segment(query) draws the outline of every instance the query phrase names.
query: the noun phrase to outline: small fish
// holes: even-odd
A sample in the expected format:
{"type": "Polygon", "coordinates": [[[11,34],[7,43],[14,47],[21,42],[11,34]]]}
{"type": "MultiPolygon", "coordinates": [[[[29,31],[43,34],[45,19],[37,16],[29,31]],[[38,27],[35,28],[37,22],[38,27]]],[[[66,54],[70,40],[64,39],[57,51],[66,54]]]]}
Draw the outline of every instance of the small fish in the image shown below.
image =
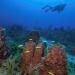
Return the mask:
{"type": "Polygon", "coordinates": [[[18,45],[18,48],[22,48],[24,46],[22,45],[18,45]]]}
{"type": "Polygon", "coordinates": [[[50,41],[53,43],[55,43],[55,41],[50,41]]]}
{"type": "Polygon", "coordinates": [[[31,41],[34,39],[29,39],[31,41]]]}
{"type": "Polygon", "coordinates": [[[36,49],[41,48],[40,46],[37,46],[35,47],[36,49]]]}
{"type": "Polygon", "coordinates": [[[7,29],[0,27],[0,31],[5,31],[7,29]]]}
{"type": "Polygon", "coordinates": [[[45,39],[43,42],[47,42],[45,39]]]}
{"type": "Polygon", "coordinates": [[[25,51],[25,53],[29,53],[31,51],[25,51]]]}
{"type": "Polygon", "coordinates": [[[4,28],[1,30],[5,31],[7,29],[4,28]]]}
{"type": "Polygon", "coordinates": [[[55,75],[51,72],[48,72],[49,75],[55,75]]]}

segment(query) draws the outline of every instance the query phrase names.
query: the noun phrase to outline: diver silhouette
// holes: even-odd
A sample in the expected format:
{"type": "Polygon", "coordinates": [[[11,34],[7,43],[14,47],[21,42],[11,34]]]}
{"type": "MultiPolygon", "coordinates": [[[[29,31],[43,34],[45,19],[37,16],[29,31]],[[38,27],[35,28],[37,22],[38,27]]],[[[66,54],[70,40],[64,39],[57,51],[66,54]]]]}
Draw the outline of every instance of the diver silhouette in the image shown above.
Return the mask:
{"type": "Polygon", "coordinates": [[[65,9],[66,5],[67,4],[61,4],[54,6],[55,7],[47,5],[42,8],[45,12],[52,11],[53,12],[58,11],[56,12],[61,12],[65,9]]]}

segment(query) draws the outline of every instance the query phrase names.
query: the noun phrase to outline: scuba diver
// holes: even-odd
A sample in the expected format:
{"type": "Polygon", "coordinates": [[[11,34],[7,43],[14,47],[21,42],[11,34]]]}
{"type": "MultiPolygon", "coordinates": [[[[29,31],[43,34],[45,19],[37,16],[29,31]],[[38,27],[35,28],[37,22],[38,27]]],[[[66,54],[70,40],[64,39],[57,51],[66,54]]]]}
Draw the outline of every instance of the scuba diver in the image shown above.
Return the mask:
{"type": "Polygon", "coordinates": [[[61,12],[65,9],[66,5],[67,4],[61,4],[54,6],[55,7],[47,5],[42,8],[45,12],[52,11],[53,12],[58,11],[56,12],[61,12]]]}

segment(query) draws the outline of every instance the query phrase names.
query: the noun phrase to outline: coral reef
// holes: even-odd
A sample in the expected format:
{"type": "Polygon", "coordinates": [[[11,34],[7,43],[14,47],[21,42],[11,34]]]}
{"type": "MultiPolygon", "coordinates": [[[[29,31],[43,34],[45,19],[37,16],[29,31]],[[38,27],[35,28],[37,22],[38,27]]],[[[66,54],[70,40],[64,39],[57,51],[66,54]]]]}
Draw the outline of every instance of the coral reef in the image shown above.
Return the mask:
{"type": "Polygon", "coordinates": [[[2,61],[6,56],[8,52],[8,48],[6,47],[4,34],[3,33],[3,29],[4,28],[0,27],[0,66],[2,62],[2,61]]]}
{"type": "Polygon", "coordinates": [[[26,72],[26,75],[28,74],[29,75],[37,75],[33,73],[35,73],[35,69],[39,74],[40,75],[67,75],[67,70],[66,63],[67,65],[66,60],[66,56],[62,48],[58,45],[56,45],[56,44],[51,47],[48,48],[48,53],[46,55],[44,60],[42,59],[42,55],[43,49],[44,47],[42,43],[38,43],[36,47],[34,43],[35,42],[30,41],[25,43],[25,47],[21,58],[21,67],[22,75],[24,75],[26,72]]]}
{"type": "MultiPolygon", "coordinates": [[[[66,45],[62,46],[64,47],[60,46],[63,45],[60,41],[64,42],[63,41],[63,37],[64,38],[63,36],[58,36],[62,33],[64,35],[65,31],[63,29],[56,31],[56,28],[54,32],[52,30],[52,35],[51,37],[53,37],[56,39],[52,39],[56,41],[52,43],[51,44],[50,40],[46,39],[48,40],[46,41],[42,39],[40,39],[39,33],[36,31],[34,31],[30,32],[27,38],[29,40],[25,41],[25,45],[23,45],[24,41],[26,37],[26,35],[24,32],[25,36],[18,38],[15,38],[19,36],[20,36],[19,32],[18,32],[19,30],[15,29],[15,31],[12,29],[13,31],[9,33],[11,36],[9,40],[8,37],[9,39],[8,35],[7,37],[4,36],[4,30],[1,26],[0,29],[0,75],[74,75],[75,73],[75,65],[74,58],[75,60],[74,50],[73,50],[75,47],[72,48],[72,45],[66,47],[66,45]],[[9,57],[6,56],[8,55],[8,48],[9,49],[10,55],[9,57]],[[14,39],[16,39],[16,41],[11,39],[12,37],[12,35],[14,39]],[[9,42],[6,42],[5,38],[6,38],[9,42]],[[17,35],[13,33],[15,33],[16,32],[17,33],[18,33],[17,35]],[[23,42],[21,44],[21,38],[23,42]],[[7,49],[7,46],[5,45],[9,45],[7,49]],[[6,57],[8,59],[4,60],[6,57]],[[67,56],[67,60],[66,62],[66,58],[67,56]],[[65,49],[65,52],[64,51],[63,49],[65,49]],[[61,39],[58,38],[62,37],[61,38],[61,39]],[[16,36],[13,36],[14,35],[16,36]],[[66,55],[65,53],[66,52],[66,55]]],[[[20,30],[22,31],[20,33],[22,33],[23,32],[21,28],[20,30]]],[[[48,35],[50,38],[50,34],[48,35]]],[[[45,37],[47,35],[46,33],[45,37]]],[[[72,40],[75,38],[71,37],[73,38],[72,40]]],[[[69,41],[68,45],[70,43],[69,41]]],[[[47,32],[46,30],[45,32],[47,32]]],[[[66,40],[65,42],[67,42],[66,40]]]]}

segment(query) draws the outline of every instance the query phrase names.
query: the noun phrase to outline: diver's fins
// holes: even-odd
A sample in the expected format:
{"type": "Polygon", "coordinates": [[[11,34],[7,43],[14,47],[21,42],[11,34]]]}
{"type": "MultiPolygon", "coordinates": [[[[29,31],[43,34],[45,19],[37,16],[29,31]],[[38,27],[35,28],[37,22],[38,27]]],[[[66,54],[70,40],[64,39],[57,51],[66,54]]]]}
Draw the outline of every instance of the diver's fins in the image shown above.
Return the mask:
{"type": "Polygon", "coordinates": [[[43,9],[49,8],[49,5],[47,5],[43,7],[41,8],[43,9]]]}
{"type": "Polygon", "coordinates": [[[48,9],[45,10],[45,12],[52,11],[53,9],[53,7],[49,6],[48,9]]]}

